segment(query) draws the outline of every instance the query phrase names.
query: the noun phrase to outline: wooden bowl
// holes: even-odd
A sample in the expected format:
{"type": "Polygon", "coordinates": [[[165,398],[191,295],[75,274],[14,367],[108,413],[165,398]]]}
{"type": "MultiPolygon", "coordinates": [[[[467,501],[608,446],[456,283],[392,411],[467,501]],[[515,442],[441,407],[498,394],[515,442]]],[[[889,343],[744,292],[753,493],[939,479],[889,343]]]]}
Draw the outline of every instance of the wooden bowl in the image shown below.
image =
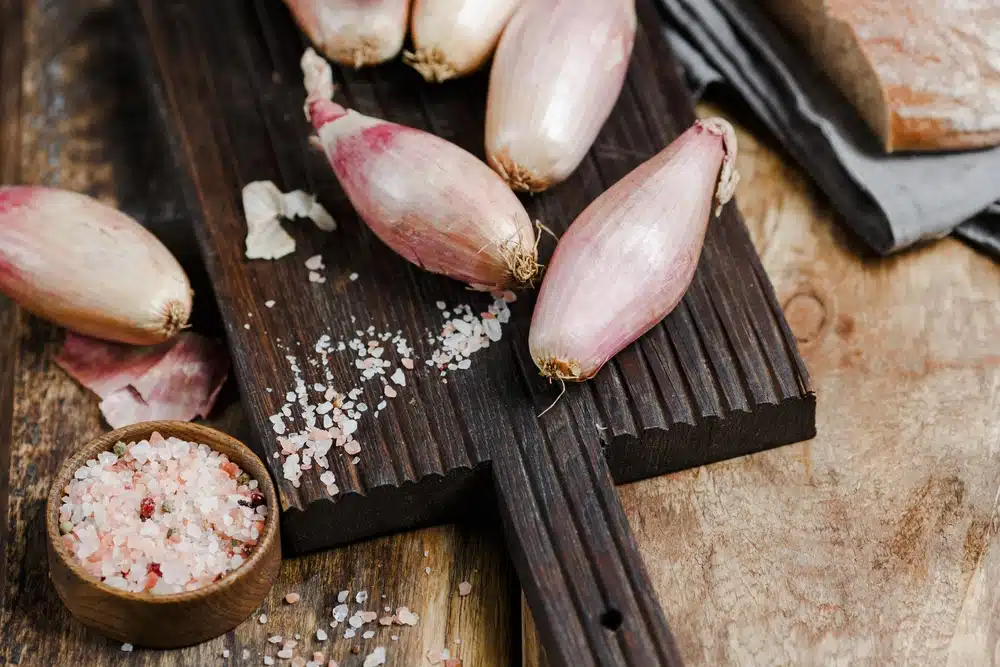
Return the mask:
{"type": "Polygon", "coordinates": [[[279,506],[275,489],[263,464],[255,454],[239,441],[214,429],[186,422],[161,421],[140,423],[113,431],[89,443],[63,464],[51,488],[47,505],[46,528],[50,575],[59,596],[73,615],[86,625],[115,640],[152,648],[174,648],[198,643],[228,632],[250,616],[269,592],[279,572],[281,553],[278,525],[279,506]],[[60,538],[59,512],[64,490],[76,470],[101,452],[110,450],[119,441],[130,442],[148,439],[155,430],[165,437],[172,436],[196,443],[202,443],[226,455],[256,480],[270,510],[258,546],[244,564],[215,583],[193,591],[166,595],[125,592],[103,584],[80,568],[60,538]]]}

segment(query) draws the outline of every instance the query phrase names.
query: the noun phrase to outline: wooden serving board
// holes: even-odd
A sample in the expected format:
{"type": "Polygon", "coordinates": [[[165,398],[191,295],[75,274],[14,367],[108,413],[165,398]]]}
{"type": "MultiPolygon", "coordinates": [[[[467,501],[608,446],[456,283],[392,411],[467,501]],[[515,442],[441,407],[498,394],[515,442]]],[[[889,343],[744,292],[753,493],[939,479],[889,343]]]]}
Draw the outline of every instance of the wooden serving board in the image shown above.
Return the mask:
{"type": "MultiPolygon", "coordinates": [[[[285,551],[300,553],[469,513],[487,516],[498,506],[516,567],[551,661],[563,666],[680,664],[677,651],[646,575],[613,485],[809,438],[815,434],[815,400],[803,362],[734,204],[711,224],[699,268],[688,294],[673,314],[586,384],[575,386],[543,418],[536,417],[559,393],[539,376],[526,349],[533,295],[522,293],[500,343],[474,355],[472,368],[442,377],[422,364],[431,351],[424,332],[441,330],[442,316],[435,302],[468,303],[483,311],[491,300],[453,281],[425,273],[393,254],[357,219],[320,152],[309,146],[299,59],[306,45],[281,1],[203,2],[196,0],[141,0],[121,4],[131,20],[181,167],[190,174],[186,195],[224,319],[237,375],[257,440],[252,444],[270,466],[281,494],[285,551]],[[347,341],[371,324],[378,332],[402,330],[416,350],[419,365],[377,420],[364,420],[359,430],[360,462],[336,450],[330,457],[341,493],[331,499],[312,470],[297,489],[283,479],[270,419],[282,406],[293,380],[286,354],[308,357],[321,334],[347,341]],[[305,221],[288,224],[299,245],[296,254],[277,261],[247,261],[244,256],[245,223],[239,196],[243,184],[270,179],[283,189],[301,188],[317,194],[339,223],[337,232],[321,233],[305,221]],[[308,283],[304,260],[317,253],[324,256],[326,284],[308,283]]],[[[589,156],[570,180],[548,193],[524,200],[531,215],[559,233],[600,193],[662,147],[693,121],[691,104],[660,31],[659,18],[650,0],[639,0],[640,28],[625,91],[589,156]]],[[[442,85],[425,85],[416,73],[397,62],[374,69],[335,72],[339,101],[359,111],[436,133],[482,156],[486,74],[442,85]]],[[[333,385],[343,391],[358,384],[352,356],[332,354],[333,385]]],[[[316,368],[302,363],[307,383],[330,384],[316,368]]],[[[379,401],[378,383],[365,397],[371,406],[379,401]]],[[[542,255],[549,256],[553,243],[543,238],[542,255]]]]}

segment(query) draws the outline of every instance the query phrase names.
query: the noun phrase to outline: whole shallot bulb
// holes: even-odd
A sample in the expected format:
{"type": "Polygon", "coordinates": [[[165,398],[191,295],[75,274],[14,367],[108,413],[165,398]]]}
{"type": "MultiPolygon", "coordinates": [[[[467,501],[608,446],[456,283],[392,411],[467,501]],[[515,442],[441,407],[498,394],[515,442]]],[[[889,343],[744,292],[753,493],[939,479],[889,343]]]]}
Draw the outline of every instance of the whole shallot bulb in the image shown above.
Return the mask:
{"type": "Polygon", "coordinates": [[[285,0],[301,29],[318,48],[331,59],[341,64],[357,68],[368,65],[375,65],[392,59],[400,52],[405,37],[410,0],[285,0]]]}
{"type": "Polygon", "coordinates": [[[159,240],[132,218],[85,195],[45,187],[1,186],[0,191],[0,290],[28,311],[73,331],[102,339],[138,345],[156,344],[173,336],[187,324],[193,296],[187,276],[173,255],[159,240]]]}
{"type": "Polygon", "coordinates": [[[415,50],[404,54],[405,61],[420,73],[429,82],[440,82],[472,73],[485,63],[494,50],[501,34],[520,0],[414,0],[411,18],[411,37],[415,50]]]}
{"type": "Polygon", "coordinates": [[[716,117],[698,121],[659,154],[636,168],[587,207],[562,236],[543,281],[530,328],[528,348],[543,376],[566,381],[582,381],[593,377],[607,361],[663,319],[680,301],[693,278],[713,206],[719,207],[731,198],[738,178],[733,166],[736,150],[735,134],[729,123],[716,117]]]}
{"type": "Polygon", "coordinates": [[[636,22],[634,0],[526,0],[511,18],[498,45],[490,75],[485,136],[487,161],[515,190],[537,192],[564,181],[582,161],[608,117],[622,89],[635,38],[636,22]]]}
{"type": "Polygon", "coordinates": [[[506,289],[530,284],[539,270],[532,222],[520,201],[490,168],[467,151],[432,134],[344,109],[331,101],[333,89],[329,65],[310,49],[301,58],[307,90],[306,113],[341,185],[361,219],[394,251],[425,270],[453,277],[480,289],[506,289]]]}

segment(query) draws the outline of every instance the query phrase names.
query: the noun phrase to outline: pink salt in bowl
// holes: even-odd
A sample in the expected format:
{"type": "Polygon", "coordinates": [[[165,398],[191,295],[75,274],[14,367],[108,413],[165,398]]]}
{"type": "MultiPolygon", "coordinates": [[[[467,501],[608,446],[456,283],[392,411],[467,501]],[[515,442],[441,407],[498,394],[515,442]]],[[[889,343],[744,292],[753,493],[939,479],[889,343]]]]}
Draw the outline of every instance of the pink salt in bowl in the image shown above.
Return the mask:
{"type": "Polygon", "coordinates": [[[209,427],[184,422],[161,421],[136,424],[110,432],[85,445],[61,467],[50,491],[46,512],[46,527],[50,577],[60,598],[76,619],[102,634],[121,642],[151,648],[173,648],[195,644],[228,632],[250,616],[270,591],[279,573],[281,556],[277,494],[264,465],[252,451],[236,439],[209,427]],[[149,439],[154,432],[193,443],[203,444],[224,455],[257,482],[268,511],[256,545],[245,562],[216,581],[190,591],[162,594],[126,591],[110,586],[86,571],[63,540],[60,528],[60,510],[65,489],[78,469],[103,452],[112,451],[117,442],[132,443],[149,439]]]}

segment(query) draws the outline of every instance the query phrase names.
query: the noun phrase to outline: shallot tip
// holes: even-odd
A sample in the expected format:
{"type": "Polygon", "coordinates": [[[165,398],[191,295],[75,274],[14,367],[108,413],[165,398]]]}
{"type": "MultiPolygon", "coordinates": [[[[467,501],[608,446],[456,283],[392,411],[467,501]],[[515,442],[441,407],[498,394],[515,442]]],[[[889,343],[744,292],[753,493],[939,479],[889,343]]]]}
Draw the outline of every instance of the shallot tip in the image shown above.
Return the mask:
{"type": "Polygon", "coordinates": [[[535,361],[540,370],[540,374],[544,377],[561,381],[566,381],[579,382],[588,379],[588,377],[582,377],[580,362],[573,360],[566,360],[554,357],[550,357],[535,361]]]}
{"type": "Polygon", "coordinates": [[[736,187],[740,179],[739,174],[735,168],[735,160],[737,152],[737,140],[734,128],[728,121],[718,117],[712,117],[696,121],[696,125],[713,134],[720,136],[723,141],[724,156],[719,176],[719,180],[715,195],[716,201],[716,207],[714,213],[716,217],[720,215],[722,207],[734,196],[736,187]]]}
{"type": "Polygon", "coordinates": [[[441,83],[455,77],[457,73],[455,66],[447,60],[446,55],[440,50],[436,48],[422,48],[415,51],[404,51],[403,58],[404,62],[418,72],[429,83],[441,83]]]}

